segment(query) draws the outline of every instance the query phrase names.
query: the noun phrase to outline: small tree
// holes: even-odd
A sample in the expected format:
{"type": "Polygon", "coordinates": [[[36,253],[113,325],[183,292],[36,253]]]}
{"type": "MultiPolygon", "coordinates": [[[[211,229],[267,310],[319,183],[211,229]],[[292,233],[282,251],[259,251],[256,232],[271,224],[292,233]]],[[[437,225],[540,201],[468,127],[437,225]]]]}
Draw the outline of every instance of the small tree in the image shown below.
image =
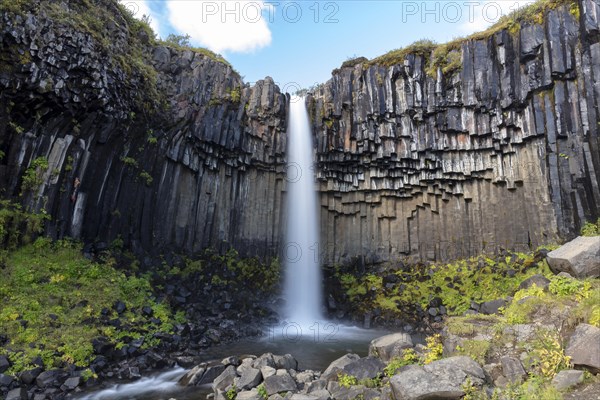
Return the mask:
{"type": "Polygon", "coordinates": [[[181,47],[191,47],[190,40],[190,35],[188,34],[183,35],[169,34],[165,40],[166,43],[174,46],[181,47]]]}

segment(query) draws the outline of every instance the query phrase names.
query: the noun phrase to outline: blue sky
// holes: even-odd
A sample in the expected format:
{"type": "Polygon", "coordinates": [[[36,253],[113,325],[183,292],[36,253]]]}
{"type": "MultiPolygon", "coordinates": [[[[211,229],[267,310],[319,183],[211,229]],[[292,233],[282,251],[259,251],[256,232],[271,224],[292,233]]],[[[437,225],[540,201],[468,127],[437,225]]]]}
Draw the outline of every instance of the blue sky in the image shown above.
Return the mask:
{"type": "Polygon", "coordinates": [[[154,29],[160,37],[166,37],[169,33],[189,34],[193,45],[205,47],[223,55],[244,78],[247,83],[270,76],[286,91],[290,92],[324,82],[330,78],[331,71],[347,59],[356,56],[372,58],[424,38],[444,42],[484,29],[512,10],[527,4],[532,0],[424,0],[349,0],[337,1],[295,0],[252,1],[218,0],[119,0],[138,17],[149,15],[154,29]]]}

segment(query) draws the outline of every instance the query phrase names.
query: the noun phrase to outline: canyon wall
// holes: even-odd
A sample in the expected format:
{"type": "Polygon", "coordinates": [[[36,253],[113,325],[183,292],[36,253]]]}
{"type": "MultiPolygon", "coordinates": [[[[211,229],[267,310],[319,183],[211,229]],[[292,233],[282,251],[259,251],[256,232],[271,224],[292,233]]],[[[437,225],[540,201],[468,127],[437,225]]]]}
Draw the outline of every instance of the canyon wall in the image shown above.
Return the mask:
{"type": "Polygon", "coordinates": [[[222,251],[234,247],[244,254],[270,257],[277,253],[281,235],[282,203],[284,195],[286,98],[268,77],[251,87],[244,84],[238,73],[217,56],[203,50],[194,51],[156,43],[149,32],[113,1],[102,0],[89,9],[89,2],[72,0],[61,2],[29,1],[22,9],[0,14],[0,186],[3,195],[21,203],[30,210],[47,212],[51,218],[46,229],[53,237],[74,236],[89,242],[109,243],[119,237],[137,252],[147,251],[156,255],[171,251],[190,254],[212,247],[222,251]]]}
{"type": "MultiPolygon", "coordinates": [[[[75,236],[87,242],[107,243],[120,238],[137,253],[197,253],[208,247],[223,251],[232,247],[249,256],[269,257],[283,253],[287,98],[269,77],[249,87],[226,62],[210,52],[156,42],[149,31],[111,0],[92,2],[78,0],[50,2],[26,0],[0,14],[0,194],[33,210],[49,213],[48,233],[54,237],[75,236]]],[[[502,30],[483,38],[462,41],[449,55],[459,59],[460,68],[431,68],[430,55],[407,54],[395,63],[373,61],[342,68],[306,98],[313,124],[321,214],[321,261],[326,264],[355,262],[375,263],[408,258],[415,260],[444,260],[505,248],[524,250],[575,236],[585,220],[595,220],[600,214],[600,145],[599,140],[600,58],[599,1],[580,0],[578,13],[567,5],[548,12],[542,24],[523,24],[517,32],[502,30]]]]}
{"type": "Polygon", "coordinates": [[[307,102],[313,120],[321,210],[321,255],[325,264],[346,263],[358,257],[360,262],[375,263],[396,259],[441,260],[468,256],[502,248],[526,250],[574,236],[585,221],[594,220],[600,215],[600,109],[600,55],[599,30],[600,4],[594,0],[582,0],[578,8],[567,5],[549,11],[541,24],[522,24],[517,33],[501,30],[484,38],[463,41],[455,51],[461,65],[457,70],[431,69],[428,55],[406,54],[401,61],[387,67],[376,61],[358,63],[334,71],[332,79],[313,91],[307,102]]]}

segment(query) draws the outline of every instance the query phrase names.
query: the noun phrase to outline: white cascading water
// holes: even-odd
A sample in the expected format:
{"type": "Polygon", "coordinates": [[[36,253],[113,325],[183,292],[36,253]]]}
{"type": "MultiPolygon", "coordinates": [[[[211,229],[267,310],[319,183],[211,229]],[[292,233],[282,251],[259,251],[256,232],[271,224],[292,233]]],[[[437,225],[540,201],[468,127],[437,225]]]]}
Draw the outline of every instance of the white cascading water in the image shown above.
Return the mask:
{"type": "Polygon", "coordinates": [[[290,101],[288,123],[287,218],[287,229],[286,242],[284,246],[285,278],[286,317],[290,323],[294,323],[302,327],[310,327],[316,322],[322,320],[321,309],[321,297],[322,283],[319,259],[318,213],[313,164],[313,151],[309,118],[303,97],[293,96],[290,101]]]}

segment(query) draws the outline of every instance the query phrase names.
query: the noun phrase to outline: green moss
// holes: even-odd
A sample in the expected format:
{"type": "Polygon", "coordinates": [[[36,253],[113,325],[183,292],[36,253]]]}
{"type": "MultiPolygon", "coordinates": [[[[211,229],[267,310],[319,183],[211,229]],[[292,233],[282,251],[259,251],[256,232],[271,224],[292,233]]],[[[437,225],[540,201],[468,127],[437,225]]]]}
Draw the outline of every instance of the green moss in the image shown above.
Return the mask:
{"type": "MultiPolygon", "coordinates": [[[[157,342],[153,334],[171,330],[174,318],[168,306],[153,300],[150,282],[146,277],[127,276],[114,268],[111,260],[104,264],[95,263],[81,256],[81,245],[67,241],[52,242],[42,237],[33,244],[12,252],[7,257],[0,286],[0,296],[3,306],[0,312],[0,323],[10,342],[5,348],[13,364],[9,373],[14,374],[28,367],[31,360],[39,356],[45,359],[45,368],[60,367],[67,363],[82,367],[87,366],[93,357],[91,340],[99,336],[105,336],[113,343],[123,346],[127,341],[138,338],[144,338],[146,346],[157,342]],[[102,316],[102,309],[111,310],[117,299],[125,302],[127,309],[120,317],[123,324],[122,330],[109,325],[107,318],[102,316]],[[157,325],[136,311],[149,304],[160,321],[157,325]]],[[[113,318],[117,316],[114,311],[108,317],[113,318]]]]}
{"type": "Polygon", "coordinates": [[[147,186],[150,186],[152,184],[153,180],[152,176],[146,171],[141,171],[139,174],[139,176],[144,182],[147,186]]]}
{"type": "Polygon", "coordinates": [[[465,355],[470,357],[474,360],[483,365],[485,362],[486,357],[491,345],[490,341],[486,340],[470,340],[466,339],[468,340],[464,340],[461,346],[457,347],[457,352],[460,354],[465,355]]]}
{"type": "Polygon", "coordinates": [[[121,157],[121,161],[127,166],[135,168],[139,167],[138,166],[138,161],[131,157],[121,157]]]}
{"type": "Polygon", "coordinates": [[[582,228],[581,231],[581,235],[584,236],[596,236],[600,235],[600,218],[595,222],[597,223],[590,222],[586,222],[582,228]]]}
{"type": "Polygon", "coordinates": [[[23,175],[22,179],[21,190],[21,196],[27,192],[36,190],[43,182],[43,175],[49,167],[48,160],[44,157],[39,157],[34,159],[23,175]]]}

